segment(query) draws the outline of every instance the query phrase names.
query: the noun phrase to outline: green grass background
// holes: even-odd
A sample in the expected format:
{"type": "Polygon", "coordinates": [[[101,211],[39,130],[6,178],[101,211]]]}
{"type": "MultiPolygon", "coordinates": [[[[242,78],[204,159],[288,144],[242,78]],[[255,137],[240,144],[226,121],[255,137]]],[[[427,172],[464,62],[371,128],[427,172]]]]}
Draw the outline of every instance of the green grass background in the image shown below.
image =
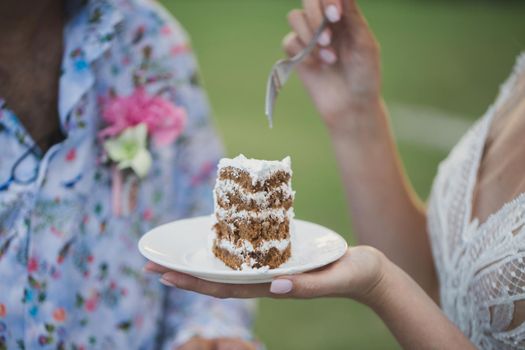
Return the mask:
{"type": "MultiPolygon", "coordinates": [[[[209,94],[214,111],[215,121],[227,147],[229,155],[245,154],[251,157],[276,159],[289,155],[293,158],[294,187],[297,192],[296,211],[298,217],[323,224],[341,233],[352,243],[352,230],[335,161],[327,134],[316,112],[297,79],[291,79],[279,99],[275,116],[275,128],[269,131],[263,111],[265,83],[271,65],[281,56],[280,41],[288,30],[286,14],[290,9],[300,6],[300,0],[163,0],[166,6],[189,31],[200,62],[204,84],[209,94]]],[[[360,4],[381,44],[384,78],[384,93],[387,103],[430,106],[462,115],[472,120],[480,116],[493,100],[501,83],[509,73],[518,53],[525,48],[525,1],[362,0],[360,4]]],[[[380,320],[365,307],[348,300],[284,301],[261,300],[256,323],[256,334],[272,349],[397,349],[398,345],[380,320]]],[[[418,193],[424,198],[428,195],[437,164],[446,155],[443,151],[401,142],[399,146],[407,171],[418,193]]]]}

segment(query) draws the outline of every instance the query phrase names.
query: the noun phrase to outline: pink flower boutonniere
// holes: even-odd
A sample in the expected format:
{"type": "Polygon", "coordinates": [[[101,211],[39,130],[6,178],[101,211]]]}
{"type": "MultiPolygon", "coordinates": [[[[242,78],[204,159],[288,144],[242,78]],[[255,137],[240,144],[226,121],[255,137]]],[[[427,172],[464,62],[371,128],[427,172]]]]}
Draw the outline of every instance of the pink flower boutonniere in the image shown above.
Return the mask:
{"type": "Polygon", "coordinates": [[[182,132],[186,124],[187,118],[185,110],[176,106],[168,100],[160,96],[149,95],[143,87],[137,87],[131,95],[112,98],[104,104],[102,116],[107,125],[98,135],[103,141],[103,146],[108,159],[115,164],[113,175],[114,206],[116,198],[119,202],[122,181],[121,170],[130,169],[140,178],[145,177],[151,168],[152,159],[149,147],[152,143],[159,147],[167,146],[175,142],[182,132]]]}

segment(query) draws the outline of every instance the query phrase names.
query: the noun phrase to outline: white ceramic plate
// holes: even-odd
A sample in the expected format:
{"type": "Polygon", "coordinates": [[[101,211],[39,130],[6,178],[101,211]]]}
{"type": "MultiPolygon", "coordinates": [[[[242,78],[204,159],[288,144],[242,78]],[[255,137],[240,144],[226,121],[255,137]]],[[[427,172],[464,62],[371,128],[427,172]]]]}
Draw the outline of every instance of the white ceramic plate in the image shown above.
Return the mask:
{"type": "Polygon", "coordinates": [[[228,267],[211,252],[211,237],[212,217],[209,215],[195,218],[176,221],[154,228],[143,236],[140,240],[138,246],[140,253],[148,259],[158,264],[208,281],[237,284],[249,284],[269,282],[276,276],[301,273],[321,267],[337,260],[345,254],[347,247],[347,243],[340,235],[329,229],[320,225],[300,220],[293,220],[294,232],[291,238],[292,244],[292,256],[290,260],[276,269],[262,270],[236,271],[228,267]]]}

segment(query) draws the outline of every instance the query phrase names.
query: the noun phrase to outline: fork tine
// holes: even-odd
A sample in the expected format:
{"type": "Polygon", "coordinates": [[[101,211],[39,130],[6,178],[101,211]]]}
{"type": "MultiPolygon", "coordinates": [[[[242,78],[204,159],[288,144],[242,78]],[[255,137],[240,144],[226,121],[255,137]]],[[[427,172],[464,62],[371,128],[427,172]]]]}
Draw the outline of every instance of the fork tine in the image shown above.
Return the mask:
{"type": "Polygon", "coordinates": [[[281,89],[288,79],[293,70],[294,66],[304,59],[315,47],[317,44],[317,40],[326,27],[328,22],[325,18],[320,26],[315,33],[307,47],[293,57],[277,61],[272,68],[267,82],[265,106],[265,112],[271,129],[273,125],[273,111],[276,99],[281,89]]]}
{"type": "Polygon", "coordinates": [[[276,99],[282,87],[283,83],[280,74],[281,70],[279,70],[279,64],[276,64],[269,77],[267,87],[265,112],[268,119],[270,128],[274,127],[273,126],[273,111],[276,99]]]}
{"type": "Polygon", "coordinates": [[[270,128],[274,127],[273,126],[273,110],[276,97],[276,93],[274,84],[273,83],[273,74],[268,78],[266,96],[265,109],[265,113],[268,119],[270,128]]]}
{"type": "Polygon", "coordinates": [[[282,86],[281,80],[279,76],[275,70],[272,75],[272,82],[274,85],[275,91],[278,93],[280,90],[282,86]]]}

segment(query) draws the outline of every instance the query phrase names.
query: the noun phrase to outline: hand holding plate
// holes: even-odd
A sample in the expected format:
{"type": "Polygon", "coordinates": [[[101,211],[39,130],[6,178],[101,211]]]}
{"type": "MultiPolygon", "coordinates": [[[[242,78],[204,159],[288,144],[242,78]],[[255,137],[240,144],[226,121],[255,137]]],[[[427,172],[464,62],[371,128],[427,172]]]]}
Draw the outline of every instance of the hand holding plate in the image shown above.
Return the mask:
{"type": "Polygon", "coordinates": [[[349,248],[341,259],[325,267],[310,272],[294,275],[282,276],[275,279],[271,283],[251,284],[225,284],[206,281],[186,274],[171,270],[150,262],[146,265],[145,270],[161,274],[161,280],[163,284],[220,298],[254,298],[261,297],[306,299],[324,297],[345,297],[355,299],[366,304],[376,300],[376,296],[383,287],[383,279],[385,267],[389,262],[383,254],[373,248],[365,246],[349,248]]]}

